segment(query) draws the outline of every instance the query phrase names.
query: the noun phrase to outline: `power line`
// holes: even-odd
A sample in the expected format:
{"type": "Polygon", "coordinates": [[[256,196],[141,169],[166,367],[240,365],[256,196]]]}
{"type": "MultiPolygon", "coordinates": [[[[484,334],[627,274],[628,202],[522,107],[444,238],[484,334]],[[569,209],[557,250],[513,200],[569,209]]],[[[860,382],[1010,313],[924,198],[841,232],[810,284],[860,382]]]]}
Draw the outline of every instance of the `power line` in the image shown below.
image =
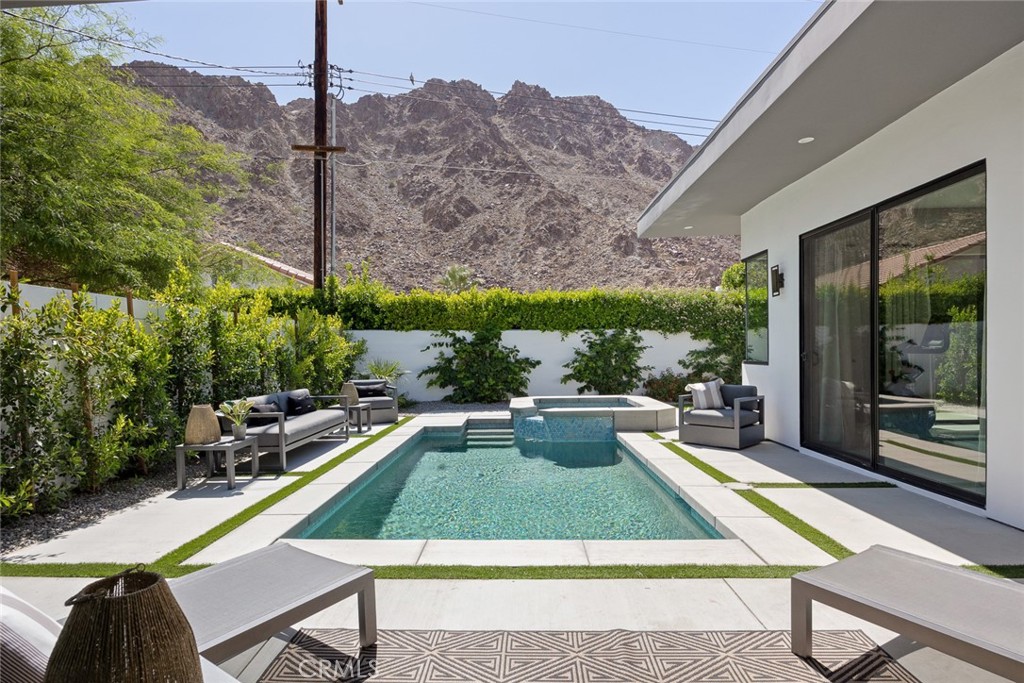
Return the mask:
{"type": "Polygon", "coordinates": [[[87,39],[116,46],[128,50],[140,52],[173,60],[180,61],[205,67],[236,71],[260,75],[278,75],[271,72],[241,67],[227,66],[178,56],[133,45],[112,39],[93,35],[76,29],[65,27],[32,17],[27,17],[8,10],[0,10],[4,14],[24,21],[41,25],[56,30],[80,36],[87,39]]]}
{"type": "Polygon", "coordinates": [[[694,41],[620,31],[608,29],[557,22],[488,12],[459,7],[452,7],[438,4],[421,2],[409,2],[411,4],[434,8],[513,20],[559,27],[630,37],[711,48],[775,55],[775,51],[694,41]]]}
{"type": "MultiPolygon", "coordinates": [[[[719,123],[718,119],[707,118],[673,114],[643,110],[638,110],[619,107],[615,107],[618,111],[673,118],[701,121],[713,123],[719,123]]],[[[348,72],[358,74],[401,81],[408,81],[411,79],[406,76],[396,76],[356,70],[348,70],[348,72]]],[[[457,88],[469,90],[476,90],[473,88],[451,83],[445,83],[444,86],[450,88],[457,88]]],[[[495,90],[491,90],[481,87],[482,90],[493,95],[503,96],[509,93],[495,90]]],[[[547,98],[543,98],[535,96],[521,95],[520,97],[542,101],[547,101],[547,98]]],[[[593,107],[593,105],[588,105],[581,103],[571,103],[575,106],[586,106],[593,107]]]]}

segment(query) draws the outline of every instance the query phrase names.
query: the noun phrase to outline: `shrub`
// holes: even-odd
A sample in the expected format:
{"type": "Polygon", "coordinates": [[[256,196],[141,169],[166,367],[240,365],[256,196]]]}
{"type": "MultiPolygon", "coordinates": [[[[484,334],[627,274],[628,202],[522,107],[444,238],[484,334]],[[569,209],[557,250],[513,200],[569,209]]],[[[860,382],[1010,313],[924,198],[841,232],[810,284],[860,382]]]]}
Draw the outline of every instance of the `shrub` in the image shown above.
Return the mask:
{"type": "Polygon", "coordinates": [[[452,350],[449,356],[442,351],[437,354],[434,365],[428,367],[419,373],[419,377],[434,375],[428,382],[426,386],[453,387],[453,392],[444,398],[457,403],[481,402],[486,403],[502,401],[512,396],[524,395],[529,383],[528,379],[530,372],[540,364],[538,360],[520,357],[518,348],[502,346],[501,341],[501,329],[491,326],[478,331],[469,339],[451,331],[443,331],[435,334],[443,340],[432,343],[425,350],[435,348],[452,350]]]}
{"type": "Polygon", "coordinates": [[[212,358],[212,395],[218,401],[277,391],[280,387],[277,364],[278,350],[285,342],[280,320],[270,315],[270,300],[261,292],[244,302],[235,303],[233,312],[225,315],[217,305],[219,299],[230,297],[231,287],[218,287],[213,294],[214,302],[209,311],[212,358]]]}
{"type": "Polygon", "coordinates": [[[971,305],[963,308],[953,307],[949,311],[951,318],[949,347],[941,363],[936,369],[936,377],[938,385],[937,395],[944,400],[964,406],[977,406],[979,401],[979,388],[978,371],[981,364],[979,356],[979,338],[977,322],[978,315],[976,306],[971,305]]]}
{"type": "Polygon", "coordinates": [[[676,404],[680,395],[687,393],[685,388],[689,381],[684,375],[677,373],[670,369],[665,369],[658,375],[649,375],[643,385],[647,396],[672,405],[676,404]]]}
{"type": "Polygon", "coordinates": [[[163,318],[153,317],[150,322],[152,330],[169,354],[169,372],[167,390],[173,411],[177,418],[176,431],[181,433],[192,405],[210,403],[212,399],[212,368],[213,354],[210,343],[209,316],[201,291],[197,289],[188,272],[182,265],[171,276],[168,286],[156,299],[166,306],[163,318]]]}
{"type": "Polygon", "coordinates": [[[135,380],[125,396],[115,402],[113,413],[123,415],[131,422],[132,427],[126,438],[130,446],[123,470],[129,473],[147,474],[152,467],[162,461],[169,461],[171,456],[171,443],[177,423],[168,392],[170,381],[170,357],[167,349],[155,335],[148,333],[142,325],[130,320],[125,330],[125,340],[131,351],[130,371],[135,380]]]}
{"type": "MultiPolygon", "coordinates": [[[[61,476],[66,470],[60,456],[64,451],[63,436],[53,419],[59,400],[57,377],[59,373],[49,362],[50,330],[40,316],[26,309],[19,315],[10,314],[0,320],[0,517],[9,518],[53,508],[66,494],[66,486],[61,476]]],[[[5,312],[18,301],[17,288],[12,288],[4,303],[5,312]]]]}
{"type": "Polygon", "coordinates": [[[312,394],[337,394],[346,380],[351,377],[356,361],[365,351],[365,341],[352,342],[345,334],[341,319],[335,316],[325,316],[312,309],[300,309],[291,325],[287,325],[289,343],[294,352],[294,363],[287,378],[288,388],[308,388],[312,394]]]}
{"type": "Polygon", "coordinates": [[[635,330],[618,330],[608,331],[592,330],[582,333],[586,349],[575,348],[573,359],[563,366],[571,371],[560,378],[563,384],[573,381],[583,383],[576,389],[579,394],[589,391],[595,391],[600,394],[629,394],[642,382],[644,372],[650,370],[652,366],[640,366],[639,362],[644,350],[651,347],[642,345],[642,336],[635,330]]]}

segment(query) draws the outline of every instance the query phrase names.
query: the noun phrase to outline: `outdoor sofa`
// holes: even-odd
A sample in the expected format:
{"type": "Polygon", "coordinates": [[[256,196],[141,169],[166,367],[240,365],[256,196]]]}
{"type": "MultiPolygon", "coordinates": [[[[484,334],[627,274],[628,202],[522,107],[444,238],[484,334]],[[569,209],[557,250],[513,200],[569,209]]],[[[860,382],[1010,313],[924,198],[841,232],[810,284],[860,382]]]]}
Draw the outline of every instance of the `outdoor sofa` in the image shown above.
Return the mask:
{"type": "MultiPolygon", "coordinates": [[[[349,415],[347,398],[339,395],[311,395],[307,388],[271,394],[247,397],[254,405],[247,422],[246,436],[258,436],[257,447],[261,453],[276,454],[279,458],[279,468],[283,471],[287,470],[287,452],[312,441],[343,429],[345,438],[349,438],[349,415]],[[326,408],[316,409],[312,401],[338,402],[326,408]]],[[[260,466],[264,466],[263,455],[260,466]]]]}

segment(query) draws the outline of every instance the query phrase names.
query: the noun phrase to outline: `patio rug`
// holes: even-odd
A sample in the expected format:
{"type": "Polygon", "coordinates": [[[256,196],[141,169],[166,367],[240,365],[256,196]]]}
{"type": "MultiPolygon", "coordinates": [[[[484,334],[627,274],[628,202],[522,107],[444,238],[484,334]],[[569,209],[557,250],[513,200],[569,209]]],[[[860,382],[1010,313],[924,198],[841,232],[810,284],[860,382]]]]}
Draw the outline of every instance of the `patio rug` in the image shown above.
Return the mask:
{"type": "Polygon", "coordinates": [[[789,631],[697,631],[675,632],[599,631],[475,631],[381,630],[377,645],[359,652],[357,630],[311,629],[299,631],[262,676],[261,683],[277,683],[329,681],[392,683],[614,683],[676,682],[681,683],[793,683],[831,681],[883,681],[916,682],[915,678],[860,631],[814,631],[814,659],[807,663],[791,653],[789,631]]]}

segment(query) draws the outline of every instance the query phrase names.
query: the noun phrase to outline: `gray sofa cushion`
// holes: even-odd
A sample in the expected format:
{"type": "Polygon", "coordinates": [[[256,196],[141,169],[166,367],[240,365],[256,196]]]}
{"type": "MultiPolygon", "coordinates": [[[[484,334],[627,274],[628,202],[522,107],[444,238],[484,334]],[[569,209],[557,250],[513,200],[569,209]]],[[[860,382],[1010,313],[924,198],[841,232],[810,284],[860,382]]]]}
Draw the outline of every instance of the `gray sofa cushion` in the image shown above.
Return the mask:
{"type": "MultiPolygon", "coordinates": [[[[720,409],[696,409],[684,412],[683,417],[684,422],[688,424],[715,427],[732,428],[734,423],[734,410],[730,407],[720,409]]],[[[757,411],[740,410],[740,426],[743,427],[755,424],[760,420],[757,411]]]]}
{"type": "MultiPolygon", "coordinates": [[[[293,443],[320,432],[331,426],[343,426],[348,416],[341,409],[332,409],[328,408],[296,416],[287,417],[285,423],[285,441],[286,445],[293,443]]],[[[251,427],[246,430],[248,435],[258,435],[258,446],[263,447],[273,447],[278,445],[278,423],[251,427]]]]}
{"type": "MultiPolygon", "coordinates": [[[[725,408],[733,408],[735,399],[746,397],[752,397],[757,395],[757,387],[752,385],[735,385],[725,384],[720,387],[725,408]]],[[[756,409],[756,403],[746,403],[743,410],[752,409],[756,409]]]]}

